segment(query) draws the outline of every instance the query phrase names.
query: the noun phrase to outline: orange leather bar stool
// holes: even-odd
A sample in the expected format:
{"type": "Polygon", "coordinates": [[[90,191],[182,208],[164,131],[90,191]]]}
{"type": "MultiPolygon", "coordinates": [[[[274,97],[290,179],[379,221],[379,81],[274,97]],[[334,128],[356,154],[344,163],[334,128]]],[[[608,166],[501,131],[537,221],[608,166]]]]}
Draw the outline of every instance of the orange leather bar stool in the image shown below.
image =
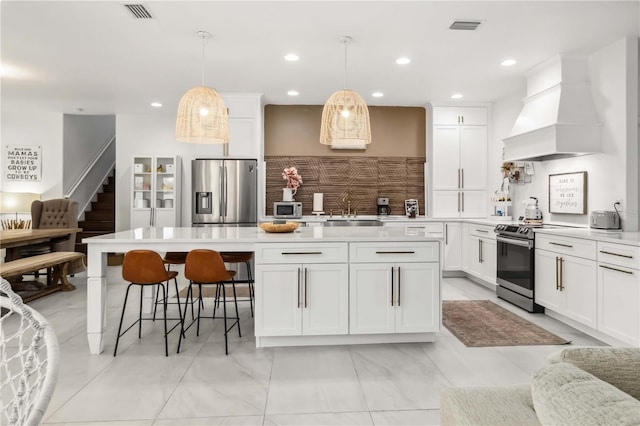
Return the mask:
{"type": "MultiPolygon", "coordinates": [[[[164,257],[161,259],[166,266],[168,271],[172,270],[171,269],[171,265],[181,265],[185,263],[188,252],[166,252],[164,257]]],[[[156,292],[155,304],[154,309],[154,319],[155,321],[157,308],[158,304],[164,302],[159,299],[159,292],[156,292]]],[[[191,306],[192,319],[194,317],[194,313],[193,304],[194,302],[192,297],[191,302],[185,301],[185,305],[190,302],[191,306]]],[[[177,302],[167,302],[167,304],[176,304],[180,305],[180,300],[178,292],[176,295],[177,299],[177,302]]],[[[185,310],[185,316],[186,314],[186,308],[185,310]]]]}
{"type": "Polygon", "coordinates": [[[189,252],[186,258],[185,267],[185,277],[190,280],[189,286],[187,294],[187,299],[193,295],[193,285],[197,285],[199,290],[198,299],[198,316],[185,328],[183,327],[178,346],[179,351],[184,332],[190,328],[197,320],[197,335],[199,335],[200,322],[200,318],[222,318],[224,321],[225,353],[228,354],[228,341],[227,336],[229,331],[237,325],[239,337],[241,336],[235,284],[234,277],[236,271],[227,271],[225,265],[219,252],[205,249],[196,249],[189,252]],[[214,302],[213,315],[210,317],[204,317],[201,315],[202,285],[216,285],[216,302],[222,297],[223,317],[216,317],[216,309],[217,303],[214,302]],[[231,283],[233,291],[236,317],[227,317],[226,297],[225,286],[226,283],[231,283]],[[229,319],[235,320],[229,327],[228,324],[229,319]]]}
{"type": "MultiPolygon", "coordinates": [[[[254,279],[252,273],[251,264],[251,260],[253,256],[253,252],[221,252],[221,257],[225,263],[244,263],[246,268],[247,274],[247,281],[240,280],[236,280],[236,284],[241,283],[248,283],[249,296],[248,300],[250,303],[251,316],[253,317],[254,313],[253,311],[254,295],[254,279]]],[[[243,301],[247,301],[245,298],[243,301]]]]}
{"type": "Polygon", "coordinates": [[[166,300],[167,288],[164,282],[168,283],[172,278],[174,281],[176,292],[178,291],[177,278],[177,272],[165,270],[164,264],[159,254],[153,251],[147,250],[133,250],[126,253],[123,260],[122,275],[125,280],[130,282],[127,288],[122,311],[114,352],[116,357],[119,338],[138,323],[139,338],[141,338],[142,320],[152,320],[155,318],[142,318],[142,312],[143,290],[145,286],[157,286],[157,291],[162,290],[163,296],[163,311],[165,347],[165,355],[168,356],[168,334],[179,325],[181,331],[184,325],[182,313],[179,306],[179,322],[174,325],[169,331],[167,328],[167,305],[166,300]],[[132,285],[140,285],[140,306],[138,319],[123,332],[121,332],[129,291],[132,285]]]}

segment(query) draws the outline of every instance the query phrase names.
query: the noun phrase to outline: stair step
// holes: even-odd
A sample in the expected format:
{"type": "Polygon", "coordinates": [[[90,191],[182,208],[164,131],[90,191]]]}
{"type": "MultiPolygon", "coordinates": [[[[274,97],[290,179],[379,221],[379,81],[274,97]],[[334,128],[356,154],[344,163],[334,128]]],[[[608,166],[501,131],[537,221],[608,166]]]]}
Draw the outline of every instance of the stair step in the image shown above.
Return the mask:
{"type": "Polygon", "coordinates": [[[102,192],[104,193],[98,193],[98,203],[109,202],[113,203],[114,201],[115,203],[115,194],[114,192],[108,193],[102,192]]]}
{"type": "Polygon", "coordinates": [[[111,203],[107,203],[101,202],[103,203],[97,202],[92,202],[91,205],[91,211],[115,211],[115,206],[111,203]]]}
{"type": "Polygon", "coordinates": [[[103,209],[105,210],[87,211],[85,213],[85,220],[90,221],[105,221],[103,220],[114,221],[115,219],[115,215],[113,210],[103,209]]]}
{"type": "Polygon", "coordinates": [[[107,221],[95,221],[92,220],[88,221],[83,221],[79,222],[79,227],[86,231],[96,231],[101,230],[113,232],[115,228],[114,225],[114,221],[111,220],[107,221]]]}
{"type": "Polygon", "coordinates": [[[115,184],[113,183],[107,183],[109,184],[104,184],[102,188],[104,193],[114,193],[115,191],[115,184]]]}

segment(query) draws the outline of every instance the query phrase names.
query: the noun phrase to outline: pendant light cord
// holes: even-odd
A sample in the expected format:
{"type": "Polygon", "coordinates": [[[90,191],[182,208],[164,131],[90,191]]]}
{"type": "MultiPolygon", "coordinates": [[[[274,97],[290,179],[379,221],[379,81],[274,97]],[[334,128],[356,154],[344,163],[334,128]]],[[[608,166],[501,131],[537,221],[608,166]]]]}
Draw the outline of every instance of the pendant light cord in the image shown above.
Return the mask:
{"type": "Polygon", "coordinates": [[[205,86],[205,50],[206,36],[206,32],[202,32],[201,36],[202,38],[202,49],[201,53],[202,65],[201,74],[202,86],[205,86]]]}
{"type": "Polygon", "coordinates": [[[347,50],[349,42],[348,40],[345,40],[344,45],[345,45],[344,50],[344,76],[343,87],[346,91],[347,87],[347,50]]]}

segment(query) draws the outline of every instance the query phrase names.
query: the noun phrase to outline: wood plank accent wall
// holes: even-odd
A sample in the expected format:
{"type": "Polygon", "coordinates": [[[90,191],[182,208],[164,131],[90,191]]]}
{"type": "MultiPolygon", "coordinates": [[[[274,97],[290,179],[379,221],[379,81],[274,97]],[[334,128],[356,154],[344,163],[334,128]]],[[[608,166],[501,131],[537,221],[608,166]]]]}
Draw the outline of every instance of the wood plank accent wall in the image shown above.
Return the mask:
{"type": "Polygon", "coordinates": [[[404,214],[404,200],[413,198],[419,201],[420,215],[424,215],[425,209],[424,190],[424,157],[365,157],[359,156],[343,157],[325,156],[312,157],[304,156],[266,156],[266,215],[273,215],[273,202],[282,201],[282,190],[285,186],[285,181],[282,177],[283,168],[295,166],[304,181],[293,198],[303,203],[303,214],[312,215],[313,193],[319,192],[324,194],[324,210],[328,216],[331,208],[334,215],[340,215],[342,209],[347,210],[347,202],[342,199],[350,200],[352,211],[356,208],[358,215],[376,215],[377,197],[382,196],[390,199],[391,214],[404,214]]]}

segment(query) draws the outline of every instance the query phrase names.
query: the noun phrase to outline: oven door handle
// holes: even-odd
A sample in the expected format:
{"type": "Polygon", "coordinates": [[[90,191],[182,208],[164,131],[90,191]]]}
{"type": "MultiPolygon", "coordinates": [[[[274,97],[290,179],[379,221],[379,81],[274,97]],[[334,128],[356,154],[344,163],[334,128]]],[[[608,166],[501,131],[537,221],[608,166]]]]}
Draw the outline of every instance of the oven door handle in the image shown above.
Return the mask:
{"type": "Polygon", "coordinates": [[[507,244],[511,244],[532,249],[533,247],[533,241],[529,240],[523,240],[498,236],[496,238],[498,242],[502,242],[507,244]]]}

